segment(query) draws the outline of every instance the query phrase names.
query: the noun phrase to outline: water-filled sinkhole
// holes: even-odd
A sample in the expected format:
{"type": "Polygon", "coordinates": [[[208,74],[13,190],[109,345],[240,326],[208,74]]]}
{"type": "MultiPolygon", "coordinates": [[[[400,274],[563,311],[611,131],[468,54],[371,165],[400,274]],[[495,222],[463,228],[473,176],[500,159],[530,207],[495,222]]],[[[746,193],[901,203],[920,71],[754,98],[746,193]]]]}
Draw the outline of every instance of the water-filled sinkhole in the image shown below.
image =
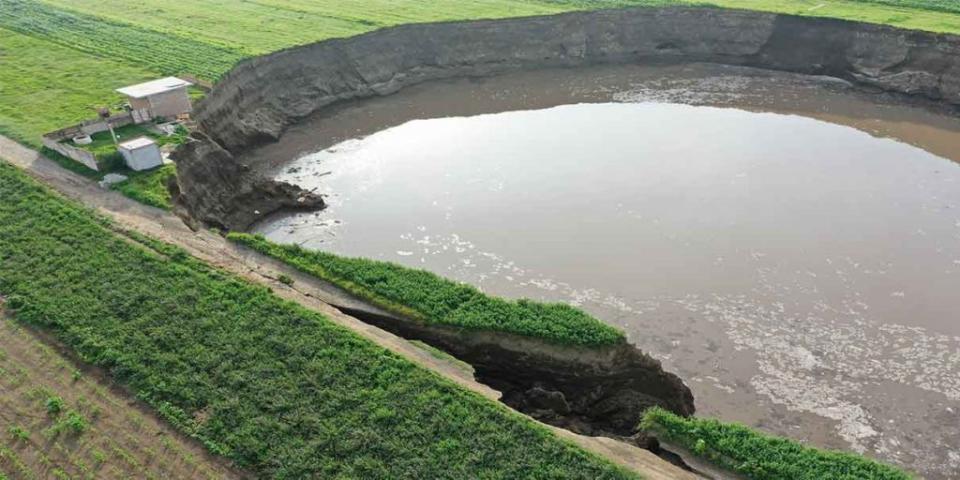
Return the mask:
{"type": "Polygon", "coordinates": [[[960,300],[960,165],[960,120],[898,100],[855,92],[836,82],[707,66],[655,68],[619,67],[592,71],[529,72],[475,81],[445,82],[346,107],[296,127],[280,142],[253,154],[272,160],[277,177],[328,195],[326,211],[274,216],[255,228],[270,238],[346,255],[376,258],[430,270],[500,295],[570,302],[627,331],[634,343],[683,377],[694,391],[700,413],[742,422],[825,446],[857,449],[937,478],[960,469],[960,300]]]}

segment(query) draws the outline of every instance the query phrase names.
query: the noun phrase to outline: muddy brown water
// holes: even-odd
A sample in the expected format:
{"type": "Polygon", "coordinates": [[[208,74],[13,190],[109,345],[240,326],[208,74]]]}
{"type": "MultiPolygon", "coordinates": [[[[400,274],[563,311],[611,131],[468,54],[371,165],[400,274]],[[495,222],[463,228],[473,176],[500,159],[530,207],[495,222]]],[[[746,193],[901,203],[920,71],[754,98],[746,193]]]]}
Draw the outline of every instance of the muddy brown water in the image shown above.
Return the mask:
{"type": "Polygon", "coordinates": [[[929,478],[957,478],[960,467],[960,177],[960,116],[929,105],[856,89],[838,80],[696,64],[528,72],[478,80],[455,80],[418,86],[394,95],[339,107],[293,128],[280,142],[249,153],[245,158],[262,170],[328,195],[329,208],[322,213],[278,215],[255,227],[272,239],[348,255],[370,257],[422,268],[475,285],[493,294],[573,303],[629,333],[630,339],[684,378],[694,391],[699,414],[740,422],[825,447],[856,450],[905,467],[929,478]]]}

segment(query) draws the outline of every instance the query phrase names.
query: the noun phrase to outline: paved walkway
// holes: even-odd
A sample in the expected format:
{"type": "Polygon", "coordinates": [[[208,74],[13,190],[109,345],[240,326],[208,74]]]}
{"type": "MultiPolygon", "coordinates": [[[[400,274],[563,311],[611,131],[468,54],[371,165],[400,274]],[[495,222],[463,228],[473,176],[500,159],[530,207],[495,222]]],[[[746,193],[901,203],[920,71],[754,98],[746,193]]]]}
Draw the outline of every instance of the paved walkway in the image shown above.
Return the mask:
{"type": "MultiPolygon", "coordinates": [[[[287,266],[235,245],[218,235],[207,231],[192,231],[176,216],[168,212],[141,204],[118,193],[100,188],[95,182],[65,169],[54,162],[6,137],[0,136],[0,159],[10,162],[64,195],[94,209],[99,213],[113,220],[120,230],[130,230],[179,246],[203,261],[257,283],[268,285],[280,296],[322,313],[332,320],[383,347],[470,390],[493,400],[499,399],[499,392],[479,383],[457,366],[436,358],[402,338],[346,315],[322,300],[336,294],[325,285],[287,266]],[[292,288],[277,281],[281,274],[296,280],[292,288]]],[[[657,480],[698,478],[643,449],[607,438],[582,436],[562,429],[548,426],[559,436],[569,440],[583,448],[639,473],[645,478],[657,480]]]]}

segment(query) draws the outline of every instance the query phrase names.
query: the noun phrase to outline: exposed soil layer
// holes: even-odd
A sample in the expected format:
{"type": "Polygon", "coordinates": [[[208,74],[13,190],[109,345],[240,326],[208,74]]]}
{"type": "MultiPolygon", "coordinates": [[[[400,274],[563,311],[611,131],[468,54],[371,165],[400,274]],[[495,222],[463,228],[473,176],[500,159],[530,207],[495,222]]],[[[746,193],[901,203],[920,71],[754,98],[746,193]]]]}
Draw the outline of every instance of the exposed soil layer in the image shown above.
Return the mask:
{"type": "Polygon", "coordinates": [[[179,199],[174,210],[193,227],[198,228],[197,222],[227,230],[243,230],[260,218],[260,214],[276,212],[286,209],[314,210],[323,208],[324,202],[320,195],[309,192],[288,183],[271,180],[252,173],[247,166],[239,162],[228,152],[199,132],[194,132],[189,141],[172,155],[177,165],[178,177],[169,187],[175,198],[179,199]]]}
{"type": "Polygon", "coordinates": [[[358,302],[333,304],[350,315],[408,339],[419,340],[445,351],[473,366],[477,380],[502,392],[503,402],[544,422],[583,434],[629,438],[642,446],[651,446],[643,435],[637,433],[637,424],[643,411],[653,406],[660,406],[682,415],[692,415],[695,409],[692,393],[679,377],[663,370],[659,362],[627,343],[601,349],[593,349],[550,345],[537,340],[495,332],[477,332],[436,325],[428,325],[407,319],[358,302]]]}

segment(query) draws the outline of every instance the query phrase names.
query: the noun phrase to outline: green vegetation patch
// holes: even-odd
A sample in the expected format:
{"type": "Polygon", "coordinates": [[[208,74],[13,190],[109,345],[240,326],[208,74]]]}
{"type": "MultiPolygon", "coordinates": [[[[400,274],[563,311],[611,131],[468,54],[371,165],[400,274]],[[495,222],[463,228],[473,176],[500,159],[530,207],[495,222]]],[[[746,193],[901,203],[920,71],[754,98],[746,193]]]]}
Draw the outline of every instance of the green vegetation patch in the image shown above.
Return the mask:
{"type": "Polygon", "coordinates": [[[111,188],[120,192],[126,196],[147,205],[166,210],[172,209],[172,200],[167,185],[176,175],[176,169],[174,165],[168,164],[152,170],[141,172],[128,171],[122,174],[128,176],[128,180],[112,185],[111,188]]]}
{"type": "MultiPolygon", "coordinates": [[[[215,79],[230,69],[244,55],[234,50],[135,26],[106,20],[100,17],[73,12],[35,1],[23,0],[0,0],[0,27],[43,39],[84,52],[107,58],[121,59],[129,63],[168,75],[189,74],[208,79],[215,79]]],[[[90,11],[101,11],[102,7],[90,11]]]]}
{"type": "Polygon", "coordinates": [[[658,407],[647,411],[641,424],[643,430],[655,432],[659,437],[684,447],[701,457],[719,466],[757,480],[907,480],[912,477],[898,469],[852,454],[826,451],[804,446],[794,441],[765,435],[739,424],[727,424],[711,419],[683,418],[658,407]]]}
{"type": "Polygon", "coordinates": [[[267,241],[263,236],[232,232],[227,238],[289,264],[301,271],[337,285],[357,296],[395,313],[420,321],[469,329],[502,332],[541,339],[561,345],[606,346],[624,342],[623,332],[592,317],[580,310],[564,304],[546,304],[527,300],[511,301],[486,295],[472,286],[448,280],[427,271],[409,268],[391,263],[360,258],[347,258],[323,252],[306,250],[297,245],[280,245],[267,241]]]}
{"type": "MultiPolygon", "coordinates": [[[[556,13],[571,7],[535,0],[265,0],[254,1],[194,0],[187,2],[173,2],[161,0],[46,0],[45,2],[74,12],[89,12],[113,22],[135,25],[144,29],[170,33],[179,37],[238,50],[250,55],[262,54],[293,46],[330,38],[347,37],[389,26],[407,23],[504,17],[556,13]]],[[[610,2],[593,2],[599,6],[610,2]]]]}
{"type": "MultiPolygon", "coordinates": [[[[821,17],[890,25],[902,28],[956,34],[960,34],[960,13],[956,10],[960,5],[954,4],[954,9],[942,9],[949,1],[929,0],[739,0],[707,0],[705,3],[719,7],[744,9],[786,14],[821,17]]],[[[684,4],[697,3],[691,0],[671,0],[676,4],[684,4]]]]}
{"type": "Polygon", "coordinates": [[[870,3],[905,8],[946,12],[951,13],[960,13],[960,4],[955,0],[859,0],[865,3],[870,3]]]}
{"type": "MultiPolygon", "coordinates": [[[[279,299],[266,288],[253,286],[205,266],[177,248],[154,241],[133,245],[110,232],[106,221],[54,195],[6,163],[0,162],[0,273],[0,293],[18,320],[52,332],[85,361],[101,366],[180,429],[204,443],[211,451],[227,456],[260,477],[389,479],[396,478],[546,478],[621,479],[633,476],[553,436],[548,430],[496,403],[461,388],[377,346],[312,311],[279,299]]],[[[73,435],[84,431],[86,422],[64,413],[64,429],[73,435]]]]}

